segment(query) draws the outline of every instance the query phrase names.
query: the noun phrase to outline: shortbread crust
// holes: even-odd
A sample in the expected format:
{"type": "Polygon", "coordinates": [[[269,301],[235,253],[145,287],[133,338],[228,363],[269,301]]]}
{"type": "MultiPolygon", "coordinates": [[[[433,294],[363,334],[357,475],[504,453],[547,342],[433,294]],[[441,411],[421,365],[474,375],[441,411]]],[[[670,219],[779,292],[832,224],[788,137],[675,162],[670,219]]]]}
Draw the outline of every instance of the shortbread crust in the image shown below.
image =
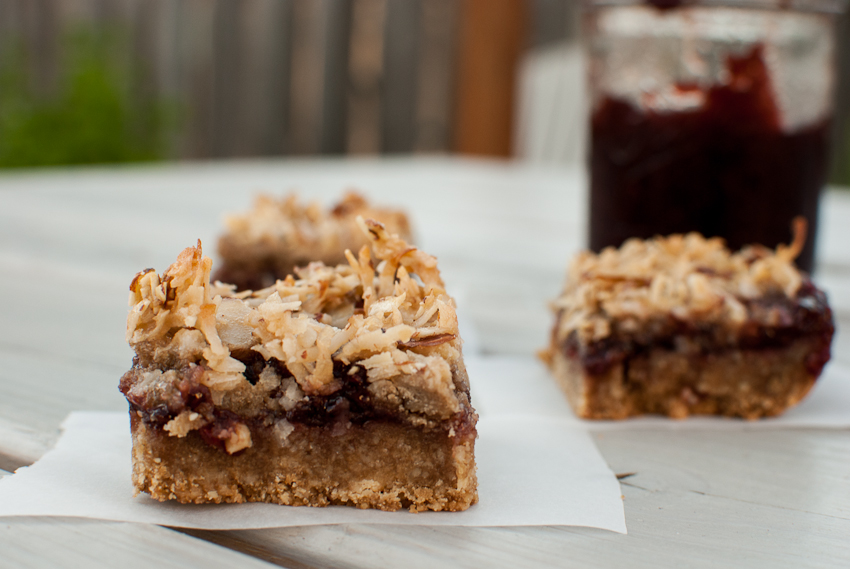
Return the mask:
{"type": "Polygon", "coordinates": [[[122,377],[121,388],[130,403],[134,442],[134,485],[155,498],[192,502],[263,501],[295,505],[343,504],[392,510],[463,510],[478,501],[473,451],[477,417],[471,405],[453,299],[446,293],[434,258],[414,248],[373,220],[358,220],[370,243],[355,256],[347,251],[348,264],[330,267],[314,262],[271,287],[257,291],[236,292],[234,286],[209,283],[211,260],[202,255],[201,246],[186,249],[161,277],[151,270],[141,272],[132,282],[128,340],[136,353],[133,368],[122,377]]]}

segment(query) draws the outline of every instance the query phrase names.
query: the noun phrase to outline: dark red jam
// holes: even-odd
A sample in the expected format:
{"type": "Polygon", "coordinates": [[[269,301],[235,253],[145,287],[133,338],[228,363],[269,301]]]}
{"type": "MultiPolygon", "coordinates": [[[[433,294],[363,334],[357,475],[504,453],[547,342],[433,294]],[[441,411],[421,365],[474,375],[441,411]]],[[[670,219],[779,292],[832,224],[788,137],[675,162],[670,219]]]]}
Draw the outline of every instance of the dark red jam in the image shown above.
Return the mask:
{"type": "MultiPolygon", "coordinates": [[[[385,408],[375,405],[369,392],[365,367],[355,364],[347,365],[334,360],[334,377],[340,380],[341,388],[329,395],[310,395],[289,410],[269,411],[264,415],[245,419],[230,411],[214,405],[209,389],[200,383],[204,368],[191,363],[176,370],[181,378],[175,389],[166,391],[148,390],[136,395],[132,390],[142,368],[137,357],[134,361],[134,367],[122,377],[118,389],[128,398],[131,414],[137,414],[146,424],[160,428],[185,410],[196,412],[209,422],[198,431],[204,441],[223,450],[225,443],[238,423],[269,424],[265,419],[285,419],[293,424],[314,427],[327,427],[332,434],[341,425],[352,424],[361,425],[370,421],[402,422],[398,409],[385,408]]],[[[252,384],[256,384],[267,364],[272,366],[281,379],[293,376],[286,367],[276,359],[265,361],[258,352],[247,350],[233,351],[232,356],[246,365],[245,377],[252,384]]],[[[452,431],[461,438],[475,435],[474,411],[467,405],[440,428],[452,431]]],[[[268,395],[273,399],[279,397],[279,391],[273,391],[268,395]]]]}
{"type": "Polygon", "coordinates": [[[602,375],[615,366],[655,349],[665,349],[676,351],[676,336],[685,336],[700,347],[701,355],[708,356],[733,349],[748,350],[782,349],[801,339],[807,338],[818,340],[804,362],[808,372],[815,376],[819,375],[830,358],[830,349],[834,328],[832,313],[825,294],[814,286],[810,281],[805,281],[793,300],[781,294],[750,300],[740,299],[747,309],[750,319],[742,327],[738,334],[734,345],[730,345],[724,334],[716,335],[717,330],[710,325],[702,328],[687,321],[678,320],[670,316],[667,321],[658,325],[655,332],[646,334],[613,335],[588,345],[582,345],[575,334],[570,335],[562,345],[563,352],[570,358],[579,358],[584,368],[592,375],[602,375]]]}
{"type": "MultiPolygon", "coordinates": [[[[722,236],[732,250],[755,242],[771,247],[792,241],[791,220],[801,215],[810,223],[806,243],[796,265],[811,272],[819,192],[826,182],[829,135],[829,120],[792,132],[783,131],[761,45],[745,55],[727,59],[730,82],[703,90],[705,103],[697,109],[677,112],[657,112],[639,109],[627,101],[606,97],[592,115],[591,136],[590,248],[596,252],[607,246],[619,246],[629,237],[648,238],[659,235],[697,231],[707,236],[722,236]]],[[[678,85],[681,92],[701,90],[697,85],[678,85]]]]}
{"type": "Polygon", "coordinates": [[[645,3],[650,5],[660,10],[665,10],[677,8],[681,6],[685,3],[684,0],[644,0],[645,3]]]}

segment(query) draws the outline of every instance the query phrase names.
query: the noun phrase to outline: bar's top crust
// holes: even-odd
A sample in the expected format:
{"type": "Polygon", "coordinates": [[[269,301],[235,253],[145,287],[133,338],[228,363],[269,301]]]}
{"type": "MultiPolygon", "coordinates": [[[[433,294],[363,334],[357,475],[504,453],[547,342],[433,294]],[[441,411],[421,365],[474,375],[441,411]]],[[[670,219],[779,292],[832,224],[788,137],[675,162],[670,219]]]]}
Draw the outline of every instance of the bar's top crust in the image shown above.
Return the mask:
{"type": "Polygon", "coordinates": [[[356,250],[368,242],[357,225],[356,219],[360,217],[377,220],[384,224],[390,233],[409,239],[410,231],[409,222],[404,212],[388,208],[378,208],[370,205],[362,195],[354,191],[347,191],[338,203],[326,210],[318,202],[302,203],[294,193],[278,199],[262,193],[256,197],[252,209],[244,213],[232,214],[225,217],[226,232],[221,238],[219,244],[220,253],[227,258],[233,257],[237,261],[246,254],[260,255],[283,249],[292,254],[295,247],[299,253],[312,260],[320,260],[339,257],[346,248],[356,250]]]}
{"type": "Polygon", "coordinates": [[[774,251],[761,246],[750,246],[732,254],[720,238],[707,239],[696,233],[643,240],[630,239],[619,248],[607,248],[600,253],[582,252],[571,261],[562,295],[551,305],[560,318],[553,339],[562,340],[575,333],[580,344],[596,342],[617,334],[633,333],[655,321],[674,319],[696,325],[719,325],[733,331],[754,318],[747,302],[759,298],[783,296],[793,300],[807,278],[792,263],[802,246],[802,235],[799,229],[794,242],[789,246],[781,245],[774,251]]]}
{"type": "Polygon", "coordinates": [[[461,403],[456,395],[451,366],[461,361],[461,347],[454,300],[445,292],[435,258],[411,246],[376,221],[358,218],[357,223],[372,245],[362,247],[357,258],[346,250],[347,264],[331,267],[315,262],[298,271],[298,280],[291,275],[265,290],[235,292],[234,286],[210,281],[211,259],[202,255],[201,244],[185,249],[162,276],[151,269],[141,272],[132,280],[126,338],[141,359],[166,367],[187,361],[196,362],[206,370],[201,381],[215,396],[246,385],[245,365],[231,354],[251,350],[284,363],[306,395],[329,395],[340,388],[342,380],[334,377],[334,362],[362,365],[371,383],[403,376],[406,390],[428,393],[427,401],[438,402],[440,409],[422,410],[428,416],[459,412],[461,403]]]}

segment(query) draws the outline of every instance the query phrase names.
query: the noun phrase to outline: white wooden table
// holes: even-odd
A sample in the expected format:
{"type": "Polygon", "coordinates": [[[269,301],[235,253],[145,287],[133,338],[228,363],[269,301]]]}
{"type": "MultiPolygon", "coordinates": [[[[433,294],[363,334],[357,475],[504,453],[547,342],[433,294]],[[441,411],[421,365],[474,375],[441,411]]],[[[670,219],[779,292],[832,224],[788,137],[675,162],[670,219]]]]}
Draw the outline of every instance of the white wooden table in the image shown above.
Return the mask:
{"type": "MultiPolygon", "coordinates": [[[[0,175],[0,467],[8,471],[36,460],[55,440],[59,423],[71,409],[127,409],[116,382],[130,364],[131,353],[124,341],[127,290],[134,273],[149,266],[161,271],[200,236],[212,255],[223,212],[246,209],[254,192],[300,189],[303,196],[329,201],[351,186],[363,188],[373,199],[402,206],[412,214],[422,249],[438,256],[449,290],[458,297],[461,314],[477,329],[477,343],[484,352],[529,354],[545,344],[551,319],[545,305],[559,290],[567,259],[583,243],[585,206],[583,174],[570,168],[539,170],[527,166],[471,160],[434,159],[426,160],[266,162],[10,173],[0,175]]],[[[291,567],[716,567],[850,567],[850,433],[842,430],[683,431],[659,430],[604,432],[594,437],[615,473],[636,473],[622,481],[628,536],[581,527],[453,528],[351,525],[241,531],[178,531],[160,527],[76,519],[0,518],[0,566],[163,566],[248,567],[275,564],[291,567]]],[[[832,190],[824,199],[818,279],[830,293],[840,329],[850,319],[850,194],[832,190]]],[[[850,339],[840,330],[834,345],[834,359],[850,365],[850,339]]]]}

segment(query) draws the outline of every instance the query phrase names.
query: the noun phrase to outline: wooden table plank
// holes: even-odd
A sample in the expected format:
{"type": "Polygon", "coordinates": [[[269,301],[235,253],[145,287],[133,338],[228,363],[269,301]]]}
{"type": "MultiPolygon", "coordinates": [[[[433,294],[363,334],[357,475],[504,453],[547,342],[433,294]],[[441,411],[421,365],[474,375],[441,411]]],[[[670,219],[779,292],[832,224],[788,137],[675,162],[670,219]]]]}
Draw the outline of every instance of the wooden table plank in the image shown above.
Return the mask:
{"type": "MultiPolygon", "coordinates": [[[[438,257],[449,288],[458,298],[460,314],[475,326],[485,352],[529,354],[545,344],[551,320],[546,304],[559,290],[568,258],[584,241],[583,173],[569,168],[541,170],[489,161],[428,160],[247,162],[139,168],[92,169],[0,175],[0,276],[0,370],[0,467],[13,468],[32,461],[50,445],[65,414],[74,409],[127,409],[116,386],[132,355],[123,338],[128,283],[137,270],[151,266],[161,271],[200,236],[211,255],[223,212],[246,209],[256,189],[276,191],[300,186],[303,195],[329,201],[350,185],[363,187],[376,200],[403,206],[411,212],[421,246],[438,257]]],[[[131,542],[137,533],[148,551],[137,558],[149,562],[182,549],[185,563],[232,563],[253,557],[292,567],[497,566],[708,566],[788,567],[809,564],[839,568],[847,565],[850,509],[850,434],[846,431],[795,430],[746,432],[642,430],[597,434],[599,448],[616,472],[638,472],[623,483],[629,536],[578,528],[429,528],[349,525],[231,532],[189,532],[201,541],[162,528],[77,520],[0,520],[0,549],[13,548],[16,562],[46,567],[68,559],[88,564],[90,550],[132,566],[138,552],[131,542]],[[56,533],[57,550],[43,551],[56,533]]],[[[832,192],[824,200],[818,280],[829,290],[840,328],[833,347],[834,359],[850,366],[850,361],[850,267],[850,193],[832,192]]]]}
{"type": "Polygon", "coordinates": [[[622,483],[629,534],[625,536],[588,528],[423,528],[384,526],[335,526],[223,532],[192,531],[191,534],[243,551],[259,550],[284,555],[311,567],[546,567],[751,567],[794,568],[802,566],[844,567],[850,558],[850,471],[847,467],[850,439],[844,431],[644,431],[638,433],[610,432],[596,435],[597,443],[615,472],[635,472],[622,483]]]}
{"type": "Polygon", "coordinates": [[[23,518],[0,520],[0,548],[3,566],[22,567],[151,568],[171,568],[200,567],[231,569],[235,567],[255,568],[270,567],[271,565],[252,556],[162,527],[150,525],[63,518],[23,518]]]}
{"type": "MultiPolygon", "coordinates": [[[[67,518],[6,518],[0,521],[0,564],[4,567],[41,567],[132,568],[201,566],[230,568],[235,566],[261,568],[269,565],[251,557],[159,526],[67,518]]],[[[0,478],[10,475],[8,471],[0,470],[0,478]]]]}

